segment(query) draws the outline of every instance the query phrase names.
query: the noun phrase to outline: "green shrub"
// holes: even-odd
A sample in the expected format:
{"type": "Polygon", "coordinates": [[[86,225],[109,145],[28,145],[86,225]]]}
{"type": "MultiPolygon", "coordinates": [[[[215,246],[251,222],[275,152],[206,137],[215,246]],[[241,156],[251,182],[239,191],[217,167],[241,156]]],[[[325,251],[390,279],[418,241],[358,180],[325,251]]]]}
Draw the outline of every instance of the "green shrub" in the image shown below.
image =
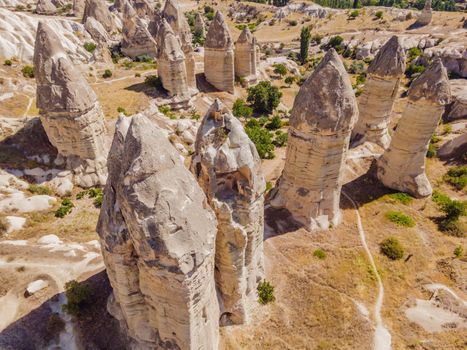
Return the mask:
{"type": "Polygon", "coordinates": [[[248,136],[255,145],[260,158],[265,159],[271,159],[275,157],[274,150],[274,146],[272,142],[272,136],[269,131],[264,129],[260,126],[248,126],[248,124],[245,128],[245,132],[246,132],[248,136]]]}
{"type": "Polygon", "coordinates": [[[378,11],[375,13],[375,17],[378,19],[382,19],[384,15],[384,12],[382,11],[378,11]]]}
{"type": "Polygon", "coordinates": [[[432,200],[437,204],[439,208],[444,214],[444,216],[438,219],[438,227],[441,231],[446,233],[452,236],[461,237],[465,236],[465,229],[459,221],[460,217],[465,216],[467,209],[467,202],[463,201],[453,200],[446,195],[438,191],[434,191],[432,196],[432,200]]]}
{"type": "Polygon", "coordinates": [[[430,143],[428,147],[428,149],[426,155],[427,158],[432,158],[436,157],[438,148],[435,144],[431,143],[430,143]]]}
{"type": "Polygon", "coordinates": [[[450,124],[446,124],[445,126],[444,124],[443,131],[443,135],[447,135],[451,133],[452,131],[452,126],[450,124]]]}
{"type": "Polygon", "coordinates": [[[315,250],[314,249],[313,256],[314,256],[321,260],[324,260],[326,257],[326,252],[320,248],[319,248],[315,250]]]}
{"type": "Polygon", "coordinates": [[[95,50],[97,46],[95,43],[91,42],[85,42],[83,46],[88,52],[93,53],[95,50]]]}
{"type": "Polygon", "coordinates": [[[399,211],[390,211],[385,214],[386,218],[392,222],[400,226],[409,227],[413,227],[415,226],[415,222],[412,217],[409,216],[399,211]]]}
{"type": "Polygon", "coordinates": [[[170,106],[166,105],[162,105],[160,106],[159,107],[159,111],[163,114],[170,119],[176,119],[176,116],[174,112],[172,112],[170,106]]]}
{"type": "Polygon", "coordinates": [[[396,201],[406,205],[411,203],[413,201],[413,197],[406,193],[400,192],[396,193],[393,193],[388,195],[390,198],[396,201]]]}
{"type": "Polygon", "coordinates": [[[462,246],[461,245],[457,246],[454,250],[453,253],[457,258],[461,258],[464,254],[464,250],[462,246]]]}
{"type": "Polygon", "coordinates": [[[432,201],[436,203],[440,207],[451,201],[450,197],[445,194],[440,192],[436,190],[434,190],[432,196],[432,201]]]}
{"type": "Polygon", "coordinates": [[[24,77],[27,78],[34,78],[34,67],[30,65],[27,65],[23,67],[21,71],[24,77]]]}
{"type": "Polygon", "coordinates": [[[122,113],[126,116],[128,116],[129,115],[127,111],[126,112],[125,108],[119,106],[118,108],[117,106],[117,111],[118,113],[122,113]]]}
{"type": "Polygon", "coordinates": [[[404,255],[404,250],[397,238],[393,237],[389,237],[381,242],[380,245],[380,251],[390,259],[393,260],[397,260],[401,259],[404,255]]]}
{"type": "Polygon", "coordinates": [[[357,10],[352,10],[354,11],[350,12],[349,17],[352,19],[354,19],[359,16],[359,11],[357,10]]]}
{"type": "Polygon", "coordinates": [[[154,59],[150,56],[146,54],[142,55],[136,56],[135,61],[137,62],[150,63],[154,63],[154,59]]]}
{"type": "Polygon", "coordinates": [[[232,110],[234,116],[248,118],[252,116],[253,112],[252,108],[248,106],[244,100],[239,98],[240,99],[235,100],[232,110]]]}
{"type": "Polygon", "coordinates": [[[12,61],[8,59],[4,61],[4,65],[7,66],[12,66],[12,61]]]}
{"type": "Polygon", "coordinates": [[[280,116],[276,115],[275,114],[265,126],[267,129],[272,130],[276,130],[281,128],[282,126],[282,121],[280,116]]]}
{"type": "Polygon", "coordinates": [[[279,105],[282,94],[277,87],[272,86],[269,81],[262,81],[256,85],[251,87],[247,90],[248,94],[247,101],[251,106],[255,112],[260,113],[270,113],[279,105]]]}
{"type": "Polygon", "coordinates": [[[420,74],[424,72],[425,71],[425,67],[423,65],[419,65],[412,63],[408,65],[405,72],[405,75],[410,78],[411,77],[416,74],[420,74]]]}
{"type": "Polygon", "coordinates": [[[364,63],[361,61],[352,61],[352,62],[348,70],[349,73],[354,74],[359,74],[364,73],[365,69],[364,63]]]}
{"type": "Polygon", "coordinates": [[[55,217],[62,218],[64,217],[71,212],[74,205],[70,199],[68,198],[64,198],[61,203],[61,205],[55,212],[55,217]]]}
{"type": "Polygon", "coordinates": [[[443,180],[458,190],[462,190],[467,184],[467,166],[463,165],[464,166],[456,166],[449,169],[447,173],[443,176],[443,180]]]}
{"type": "Polygon", "coordinates": [[[344,39],[340,36],[339,35],[332,37],[329,41],[328,45],[330,46],[328,47],[332,47],[336,49],[340,47],[344,39]]]}
{"type": "Polygon", "coordinates": [[[413,47],[408,50],[407,57],[408,62],[412,62],[414,60],[418,57],[422,55],[422,51],[417,47],[413,47]]]}
{"type": "Polygon", "coordinates": [[[33,194],[40,195],[52,195],[52,190],[49,188],[45,186],[34,184],[30,184],[28,188],[28,191],[33,194]]]}
{"type": "Polygon", "coordinates": [[[202,117],[201,116],[197,111],[195,108],[192,108],[190,113],[190,118],[194,120],[198,120],[202,117]]]}
{"type": "Polygon", "coordinates": [[[269,192],[273,187],[273,184],[269,181],[267,181],[266,184],[265,193],[269,192]]]}
{"type": "Polygon", "coordinates": [[[90,303],[92,294],[91,288],[88,284],[84,283],[78,283],[75,279],[65,283],[65,292],[67,299],[67,303],[61,306],[64,311],[74,316],[79,315],[81,308],[86,305],[90,303]]]}
{"type": "Polygon", "coordinates": [[[366,73],[362,73],[358,75],[356,79],[356,85],[358,86],[364,84],[366,80],[366,73]]]}
{"type": "Polygon", "coordinates": [[[287,74],[288,71],[286,66],[284,64],[278,63],[279,64],[274,64],[274,73],[280,75],[281,77],[287,74]]]}
{"type": "Polygon", "coordinates": [[[113,74],[111,70],[107,69],[106,69],[103,74],[102,77],[106,79],[112,77],[113,74]]]}
{"type": "Polygon", "coordinates": [[[321,43],[323,36],[318,34],[315,35],[311,37],[311,41],[317,44],[317,45],[321,44],[321,43]]]}
{"type": "Polygon", "coordinates": [[[286,146],[288,139],[288,134],[287,132],[283,132],[279,130],[276,133],[276,135],[273,141],[273,144],[277,147],[282,147],[286,146]]]}
{"type": "Polygon", "coordinates": [[[286,77],[284,81],[289,87],[295,82],[296,78],[295,76],[289,76],[287,77],[286,77]]]}
{"type": "Polygon", "coordinates": [[[263,305],[275,301],[274,290],[274,288],[269,281],[263,280],[265,281],[260,282],[257,287],[258,299],[259,303],[263,305]]]}

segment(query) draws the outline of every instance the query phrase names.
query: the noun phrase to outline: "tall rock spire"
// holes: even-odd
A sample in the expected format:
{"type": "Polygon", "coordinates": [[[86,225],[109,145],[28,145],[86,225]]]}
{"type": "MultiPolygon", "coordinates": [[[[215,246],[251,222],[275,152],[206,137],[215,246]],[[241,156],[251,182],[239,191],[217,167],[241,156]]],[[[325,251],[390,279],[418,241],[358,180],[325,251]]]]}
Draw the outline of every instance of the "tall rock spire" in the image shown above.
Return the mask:
{"type": "Polygon", "coordinates": [[[245,27],[239,37],[235,44],[235,75],[243,80],[248,85],[256,83],[258,76],[257,68],[258,48],[256,44],[256,39],[247,27],[245,27]]]}
{"type": "Polygon", "coordinates": [[[432,1],[430,0],[425,0],[425,5],[415,23],[415,26],[425,26],[431,23],[432,17],[432,1]]]}
{"type": "Polygon", "coordinates": [[[341,216],[339,206],[342,182],[343,170],[351,131],[358,116],[358,110],[355,95],[347,73],[340,59],[335,50],[331,48],[310,77],[303,83],[295,100],[290,119],[289,138],[284,169],[278,184],[272,195],[271,205],[280,208],[286,208],[296,220],[310,230],[319,229],[326,229],[331,225],[337,225],[341,220],[341,216]]]}
{"type": "Polygon", "coordinates": [[[107,6],[107,2],[100,0],[86,0],[86,4],[84,9],[84,13],[82,23],[86,23],[87,17],[94,17],[97,21],[101,23],[110,35],[111,34],[116,31],[116,26],[113,19],[112,15],[107,6]]]}

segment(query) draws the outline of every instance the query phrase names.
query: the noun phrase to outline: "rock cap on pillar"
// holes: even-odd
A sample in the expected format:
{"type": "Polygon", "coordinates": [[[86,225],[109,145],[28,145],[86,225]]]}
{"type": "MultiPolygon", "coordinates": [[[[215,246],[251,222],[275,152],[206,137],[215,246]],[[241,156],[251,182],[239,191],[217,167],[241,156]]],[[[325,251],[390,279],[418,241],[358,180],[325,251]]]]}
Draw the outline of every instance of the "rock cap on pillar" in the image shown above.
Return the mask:
{"type": "Polygon", "coordinates": [[[368,73],[376,75],[382,77],[389,76],[398,77],[402,75],[405,71],[406,65],[406,58],[404,50],[401,41],[398,36],[392,36],[383,46],[378,52],[373,60],[370,64],[368,68],[368,73]]]}
{"type": "Polygon", "coordinates": [[[207,33],[205,42],[205,46],[209,48],[220,49],[225,48],[223,49],[233,48],[233,42],[231,37],[230,32],[226,23],[223,15],[220,11],[216,11],[215,16],[210,25],[207,33]]]}

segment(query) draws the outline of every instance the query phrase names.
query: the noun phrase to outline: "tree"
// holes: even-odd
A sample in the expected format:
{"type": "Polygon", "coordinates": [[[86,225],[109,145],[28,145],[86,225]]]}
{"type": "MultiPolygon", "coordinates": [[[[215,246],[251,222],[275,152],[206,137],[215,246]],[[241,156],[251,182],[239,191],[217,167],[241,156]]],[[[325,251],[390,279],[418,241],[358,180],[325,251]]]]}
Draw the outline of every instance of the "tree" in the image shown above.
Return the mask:
{"type": "Polygon", "coordinates": [[[293,76],[289,76],[287,77],[286,77],[284,81],[285,81],[285,82],[289,87],[295,82],[296,78],[293,76]]]}
{"type": "Polygon", "coordinates": [[[287,67],[283,64],[279,63],[274,65],[274,73],[280,75],[282,77],[287,74],[287,67]]]}
{"type": "Polygon", "coordinates": [[[234,102],[232,110],[234,116],[239,117],[244,117],[246,118],[251,117],[252,113],[252,108],[247,105],[243,99],[238,99],[234,102]]]}
{"type": "Polygon", "coordinates": [[[272,86],[269,81],[263,81],[247,89],[248,93],[247,101],[256,113],[270,113],[279,105],[282,94],[277,87],[272,86]]]}
{"type": "Polygon", "coordinates": [[[359,0],[354,0],[353,2],[353,6],[352,7],[356,9],[357,8],[359,7],[359,0]]]}
{"type": "Polygon", "coordinates": [[[306,62],[308,58],[308,52],[310,41],[310,29],[308,26],[302,28],[300,36],[300,56],[301,62],[302,64],[306,63],[306,62]]]}

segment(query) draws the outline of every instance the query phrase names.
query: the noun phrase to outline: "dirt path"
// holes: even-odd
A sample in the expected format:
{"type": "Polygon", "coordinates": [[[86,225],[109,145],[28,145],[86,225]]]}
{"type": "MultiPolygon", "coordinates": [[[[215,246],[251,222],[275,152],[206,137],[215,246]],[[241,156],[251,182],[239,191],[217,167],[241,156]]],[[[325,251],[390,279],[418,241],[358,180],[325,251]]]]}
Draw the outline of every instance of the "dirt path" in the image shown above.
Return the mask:
{"type": "Polygon", "coordinates": [[[374,350],[391,350],[391,336],[388,330],[384,325],[381,315],[381,311],[384,298],[384,287],[371,252],[367,244],[365,232],[362,223],[361,217],[358,210],[358,207],[353,199],[342,190],[342,193],[351,203],[355,210],[357,221],[357,225],[362,245],[364,248],[376,277],[378,285],[378,293],[376,302],[374,306],[374,317],[376,324],[373,345],[374,350]]]}

